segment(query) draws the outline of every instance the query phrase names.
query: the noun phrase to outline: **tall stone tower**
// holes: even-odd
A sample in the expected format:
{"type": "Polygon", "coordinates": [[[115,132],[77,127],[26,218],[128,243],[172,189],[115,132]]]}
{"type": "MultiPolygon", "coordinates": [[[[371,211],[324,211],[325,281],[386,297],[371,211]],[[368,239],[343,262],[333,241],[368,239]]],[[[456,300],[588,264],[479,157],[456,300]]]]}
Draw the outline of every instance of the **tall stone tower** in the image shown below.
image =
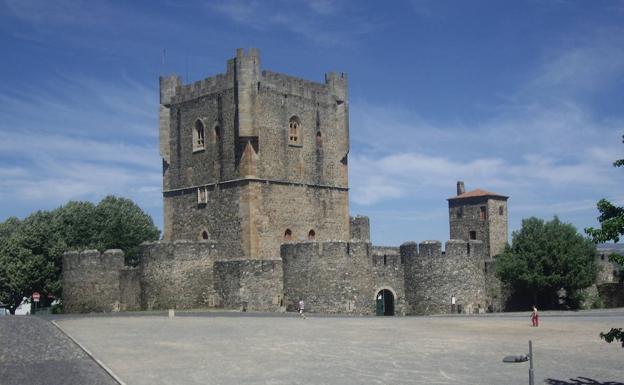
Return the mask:
{"type": "Polygon", "coordinates": [[[457,181],[457,196],[448,198],[449,210],[450,239],[479,240],[484,241],[485,255],[490,258],[501,253],[508,241],[508,218],[507,203],[508,197],[498,194],[479,189],[466,192],[462,181],[457,181]]]}
{"type": "Polygon", "coordinates": [[[228,60],[226,72],[185,86],[177,75],[160,78],[160,150],[163,166],[164,239],[214,240],[226,258],[278,258],[280,245],[284,241],[349,239],[347,156],[349,151],[347,75],[342,73],[327,73],[323,84],[260,69],[260,55],[257,49],[238,49],[235,58],[228,60]]]}

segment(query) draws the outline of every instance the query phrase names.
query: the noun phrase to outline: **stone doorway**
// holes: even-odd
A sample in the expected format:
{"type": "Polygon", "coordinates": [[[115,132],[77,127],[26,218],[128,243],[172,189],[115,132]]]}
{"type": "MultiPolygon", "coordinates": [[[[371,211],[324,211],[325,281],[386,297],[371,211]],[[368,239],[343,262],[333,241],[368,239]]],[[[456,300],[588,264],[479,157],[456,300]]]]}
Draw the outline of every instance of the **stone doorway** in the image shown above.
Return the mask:
{"type": "Polygon", "coordinates": [[[376,315],[381,316],[394,316],[394,295],[390,290],[384,289],[377,293],[376,298],[376,315]]]}

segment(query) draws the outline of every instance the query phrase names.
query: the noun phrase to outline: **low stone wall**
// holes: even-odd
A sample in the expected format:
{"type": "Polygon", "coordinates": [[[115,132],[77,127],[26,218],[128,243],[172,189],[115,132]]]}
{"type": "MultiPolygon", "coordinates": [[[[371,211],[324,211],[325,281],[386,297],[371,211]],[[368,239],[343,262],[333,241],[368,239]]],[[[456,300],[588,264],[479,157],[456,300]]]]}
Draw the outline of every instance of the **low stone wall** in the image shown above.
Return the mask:
{"type": "Polygon", "coordinates": [[[624,283],[604,283],[606,284],[597,285],[599,297],[606,308],[624,307],[624,283]]]}
{"type": "Polygon", "coordinates": [[[120,310],[120,281],[121,271],[124,267],[124,253],[120,250],[108,250],[102,253],[96,250],[86,250],[81,252],[66,252],[63,256],[63,271],[62,278],[64,311],[71,313],[106,312],[120,310]]]}
{"type": "Polygon", "coordinates": [[[146,243],[141,246],[140,280],[141,286],[141,308],[146,310],[157,309],[188,309],[218,306],[220,301],[214,288],[214,276],[213,267],[217,257],[215,243],[206,241],[178,241],[170,242],[162,241],[160,242],[146,243]]]}
{"type": "Polygon", "coordinates": [[[226,308],[236,308],[245,311],[279,311],[283,305],[283,276],[281,260],[229,260],[227,261],[217,261],[214,268],[215,280],[215,290],[221,300],[220,305],[226,308]]]}

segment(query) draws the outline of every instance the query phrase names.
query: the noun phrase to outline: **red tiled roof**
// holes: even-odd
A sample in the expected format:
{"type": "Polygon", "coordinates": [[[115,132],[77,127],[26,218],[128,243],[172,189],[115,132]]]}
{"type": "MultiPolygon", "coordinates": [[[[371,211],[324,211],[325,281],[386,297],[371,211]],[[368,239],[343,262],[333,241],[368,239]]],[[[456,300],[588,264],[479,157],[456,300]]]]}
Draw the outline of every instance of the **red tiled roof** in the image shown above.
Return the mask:
{"type": "Polygon", "coordinates": [[[464,192],[464,193],[454,197],[449,198],[446,200],[451,200],[468,198],[481,197],[495,197],[507,199],[509,198],[506,196],[491,192],[480,189],[476,189],[468,192],[464,192]]]}

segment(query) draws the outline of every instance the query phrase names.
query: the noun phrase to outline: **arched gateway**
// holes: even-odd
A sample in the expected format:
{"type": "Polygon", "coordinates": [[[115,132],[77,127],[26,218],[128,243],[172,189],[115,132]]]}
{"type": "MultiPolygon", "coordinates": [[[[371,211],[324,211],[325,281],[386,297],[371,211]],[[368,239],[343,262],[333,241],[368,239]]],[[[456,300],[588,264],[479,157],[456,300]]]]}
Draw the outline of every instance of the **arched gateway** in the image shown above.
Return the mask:
{"type": "Polygon", "coordinates": [[[386,289],[382,289],[377,293],[376,298],[376,315],[381,316],[394,316],[394,295],[391,290],[386,289]]]}

